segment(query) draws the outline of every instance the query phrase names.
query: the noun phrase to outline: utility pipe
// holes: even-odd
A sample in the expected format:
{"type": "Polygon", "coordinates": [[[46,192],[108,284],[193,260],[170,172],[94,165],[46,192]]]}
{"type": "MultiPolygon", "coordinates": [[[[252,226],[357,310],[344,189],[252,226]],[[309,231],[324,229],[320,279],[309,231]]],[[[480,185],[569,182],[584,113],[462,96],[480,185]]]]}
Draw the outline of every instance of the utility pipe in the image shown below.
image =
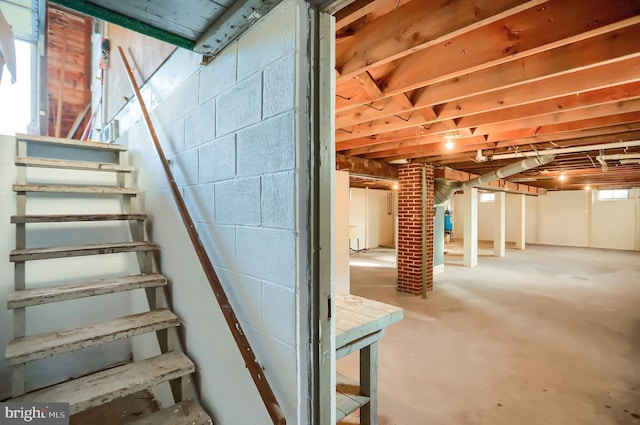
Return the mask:
{"type": "Polygon", "coordinates": [[[515,174],[543,165],[545,165],[553,161],[555,155],[544,155],[544,156],[528,158],[518,162],[510,164],[492,172],[480,176],[474,179],[462,183],[462,188],[470,188],[485,185],[490,182],[496,180],[508,177],[515,174]]]}
{"type": "Polygon", "coordinates": [[[488,156],[481,155],[481,151],[479,151],[480,155],[475,158],[480,161],[508,159],[527,157],[536,157],[541,155],[554,154],[552,155],[562,154],[583,152],[596,150],[632,147],[636,147],[640,146],[640,140],[632,140],[634,141],[607,143],[605,143],[594,145],[580,146],[564,148],[550,149],[535,151],[529,151],[505,154],[500,154],[487,157],[488,156]]]}
{"type": "Polygon", "coordinates": [[[499,169],[462,183],[449,179],[436,179],[434,190],[435,205],[441,205],[450,199],[456,191],[468,188],[483,186],[495,180],[508,177],[515,174],[552,162],[556,155],[544,155],[537,157],[527,158],[518,162],[499,168],[499,169]]]}
{"type": "Polygon", "coordinates": [[[640,153],[634,153],[632,154],[619,154],[599,155],[595,158],[599,161],[600,159],[605,160],[614,160],[635,159],[640,159],[640,153]]]}

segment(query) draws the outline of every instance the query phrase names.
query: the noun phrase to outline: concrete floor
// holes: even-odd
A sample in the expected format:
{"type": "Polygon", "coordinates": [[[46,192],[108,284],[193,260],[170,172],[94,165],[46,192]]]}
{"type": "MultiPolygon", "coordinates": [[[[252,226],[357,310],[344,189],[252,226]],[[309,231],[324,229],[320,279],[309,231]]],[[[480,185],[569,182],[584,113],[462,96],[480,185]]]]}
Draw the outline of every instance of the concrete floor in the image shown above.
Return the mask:
{"type": "MultiPolygon", "coordinates": [[[[528,245],[525,251],[508,249],[505,258],[480,257],[478,267],[472,269],[448,265],[445,272],[435,277],[435,288],[427,300],[395,291],[395,254],[393,250],[376,250],[351,256],[351,293],[404,307],[406,319],[389,327],[380,347],[379,396],[379,425],[479,425],[585,425],[640,424],[640,253],[634,252],[528,245]]],[[[358,357],[356,353],[338,361],[338,371],[353,378],[358,377],[358,357]]],[[[445,259],[446,264],[454,264],[462,258],[452,249],[445,259]]],[[[357,423],[352,417],[344,423],[357,423]]]]}

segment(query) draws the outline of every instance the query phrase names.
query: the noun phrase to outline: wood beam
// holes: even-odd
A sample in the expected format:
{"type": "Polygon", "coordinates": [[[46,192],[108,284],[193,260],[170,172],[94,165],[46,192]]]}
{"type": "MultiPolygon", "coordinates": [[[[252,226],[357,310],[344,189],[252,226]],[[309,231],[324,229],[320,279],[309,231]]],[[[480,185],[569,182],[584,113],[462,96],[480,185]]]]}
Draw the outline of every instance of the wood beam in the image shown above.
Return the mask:
{"type": "MultiPolygon", "coordinates": [[[[595,126],[590,120],[597,119],[601,123],[611,125],[622,117],[637,119],[636,110],[640,109],[640,82],[638,82],[607,89],[593,91],[552,100],[503,110],[474,115],[460,120],[458,126],[468,128],[475,128],[474,136],[486,136],[484,141],[496,141],[495,137],[491,140],[491,135],[495,133],[516,132],[534,132],[528,136],[534,135],[537,129],[549,124],[554,125],[565,122],[580,122],[581,128],[589,128],[595,126]],[[614,118],[608,120],[602,119],[610,116],[614,118]],[[473,120],[467,123],[466,119],[473,120]]],[[[352,148],[347,154],[356,155],[406,147],[437,143],[443,143],[444,139],[438,135],[428,135],[444,130],[435,124],[428,130],[424,130],[425,136],[393,142],[379,143],[366,143],[367,139],[362,139],[361,147],[352,148]]],[[[464,145],[465,137],[460,138],[464,145]]]]}
{"type": "Polygon", "coordinates": [[[640,15],[637,15],[637,6],[627,0],[613,0],[609,2],[585,2],[581,0],[551,0],[541,7],[530,9],[504,20],[457,37],[449,43],[439,44],[412,54],[395,66],[392,73],[382,81],[381,87],[386,95],[390,95],[424,86],[517,59],[590,38],[617,29],[640,23],[640,15]],[[425,63],[434,63],[433,58],[437,58],[437,66],[425,67],[425,63]]]}
{"type": "Polygon", "coordinates": [[[335,13],[336,23],[335,28],[338,30],[347,26],[375,10],[382,5],[387,3],[392,0],[355,0],[354,2],[335,13]]]}
{"type": "Polygon", "coordinates": [[[398,60],[412,53],[437,44],[443,44],[449,39],[462,35],[543,3],[547,0],[459,0],[453,5],[432,0],[412,1],[388,13],[357,31],[349,42],[336,47],[336,66],[342,74],[341,79],[346,79],[367,70],[386,63],[398,60]]]}
{"type": "Polygon", "coordinates": [[[404,120],[394,117],[390,117],[361,124],[351,127],[349,132],[338,130],[336,134],[336,141],[340,142],[375,135],[379,138],[379,133],[386,132],[392,132],[418,126],[423,126],[402,132],[398,135],[389,134],[387,139],[392,140],[399,136],[403,138],[420,135],[441,133],[451,129],[441,125],[434,125],[438,120],[460,118],[457,128],[470,128],[475,125],[472,119],[467,119],[471,124],[467,126],[463,125],[465,116],[483,112],[504,109],[514,106],[537,102],[563,96],[568,96],[576,94],[640,81],[640,56],[627,60],[556,77],[530,83],[519,86],[474,96],[445,105],[437,110],[438,116],[437,120],[420,121],[419,117],[414,116],[409,120],[404,120]],[[428,130],[423,128],[429,126],[428,130]]]}
{"type": "MultiPolygon", "coordinates": [[[[424,158],[424,161],[437,164],[453,163],[460,162],[469,161],[468,157],[474,155],[476,150],[493,150],[500,149],[502,153],[506,147],[525,146],[531,144],[524,139],[516,143],[508,142],[503,142],[496,144],[474,145],[461,148],[454,148],[453,153],[438,149],[428,148],[417,151],[412,154],[411,159],[424,158]]],[[[602,130],[594,129],[593,131],[579,132],[580,136],[576,137],[568,137],[564,139],[550,137],[548,141],[554,141],[555,146],[564,147],[586,145],[610,142],[635,140],[640,139],[640,123],[631,126],[631,129],[627,129],[617,132],[603,133],[602,130]]],[[[406,155],[388,156],[386,160],[403,159],[410,157],[406,155]]],[[[617,131],[628,126],[620,126],[613,128],[617,131]]]]}
{"type": "Polygon", "coordinates": [[[398,176],[398,171],[396,167],[387,163],[388,162],[367,159],[339,154],[336,154],[336,169],[341,170],[348,171],[353,174],[374,177],[397,180],[398,176]]]}
{"type": "MultiPolygon", "coordinates": [[[[640,31],[640,25],[635,25],[610,32],[576,43],[559,47],[554,49],[441,82],[418,89],[411,97],[416,109],[429,106],[451,102],[455,100],[540,80],[546,78],[557,76],[640,56],[640,38],[636,36],[640,31]]],[[[391,115],[381,111],[378,116],[367,116],[362,113],[369,108],[363,105],[378,98],[362,93],[349,92],[349,84],[353,84],[352,80],[347,83],[338,83],[338,93],[349,93],[348,99],[337,97],[336,102],[336,123],[356,124],[391,115]]]]}
{"type": "MultiPolygon", "coordinates": [[[[586,23],[570,25],[565,31],[559,31],[554,20],[551,37],[541,37],[529,32],[532,23],[519,22],[518,26],[525,28],[532,39],[522,44],[520,39],[513,40],[511,45],[504,47],[507,53],[490,44],[505,28],[495,29],[490,39],[474,38],[457,42],[455,51],[449,52],[443,46],[436,46],[410,56],[392,69],[388,76],[379,76],[383,96],[390,96],[397,93],[434,85],[424,92],[419,91],[413,96],[417,108],[434,103],[431,99],[436,98],[435,104],[498,87],[506,87],[526,81],[532,81],[553,74],[571,72],[577,67],[583,67],[628,55],[637,55],[637,40],[633,36],[638,30],[629,32],[624,29],[640,23],[640,17],[629,13],[627,5],[627,17],[609,22],[603,26],[583,32],[584,28],[593,28],[586,23]],[[424,63],[432,63],[433,57],[438,58],[437,67],[425,67],[424,63]],[[462,47],[478,44],[478,40],[482,40],[483,48],[462,47]],[[615,41],[619,35],[625,38],[625,42],[615,41]],[[627,49],[627,42],[631,43],[627,49]]],[[[336,106],[337,113],[370,102],[377,99],[361,94],[340,100],[336,106]]],[[[545,20],[538,17],[528,17],[542,27],[537,29],[543,34],[546,29],[540,21],[545,20]]],[[[561,23],[572,17],[572,11],[563,11],[568,15],[557,21],[561,23]]],[[[347,83],[341,82],[338,87],[340,93],[347,83]]],[[[581,19],[588,19],[584,10],[581,19]]],[[[579,10],[580,5],[573,5],[579,10]]]]}

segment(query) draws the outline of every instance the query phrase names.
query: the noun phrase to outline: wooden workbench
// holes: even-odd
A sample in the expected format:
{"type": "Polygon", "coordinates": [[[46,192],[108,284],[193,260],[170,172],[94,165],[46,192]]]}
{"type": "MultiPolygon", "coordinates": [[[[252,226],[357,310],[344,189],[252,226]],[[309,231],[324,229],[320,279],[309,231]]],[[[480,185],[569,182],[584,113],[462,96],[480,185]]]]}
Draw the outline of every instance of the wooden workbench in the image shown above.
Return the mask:
{"type": "Polygon", "coordinates": [[[377,382],[378,360],[378,340],[384,336],[385,328],[403,318],[403,312],[401,308],[376,301],[352,295],[338,295],[336,301],[336,358],[339,359],[356,351],[360,351],[360,380],[359,384],[341,375],[337,375],[336,401],[338,422],[356,410],[360,409],[361,425],[377,425],[377,382]]]}

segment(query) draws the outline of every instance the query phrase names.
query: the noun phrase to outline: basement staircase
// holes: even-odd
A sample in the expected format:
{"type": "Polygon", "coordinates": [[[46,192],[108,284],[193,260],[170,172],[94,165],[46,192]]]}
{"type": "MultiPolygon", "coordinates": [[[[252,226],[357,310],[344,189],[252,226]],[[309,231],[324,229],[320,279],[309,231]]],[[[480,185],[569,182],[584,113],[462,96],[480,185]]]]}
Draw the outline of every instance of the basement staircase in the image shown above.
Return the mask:
{"type": "MultiPolygon", "coordinates": [[[[16,228],[16,249],[10,253],[10,261],[15,263],[15,290],[7,299],[8,308],[13,310],[14,337],[5,350],[6,363],[13,368],[11,402],[69,402],[71,415],[154,386],[168,382],[176,404],[130,423],[140,425],[147,424],[196,425],[213,423],[196,399],[193,382],[194,364],[181,350],[177,330],[181,320],[166,305],[166,278],[154,271],[154,254],[158,247],[145,239],[145,215],[138,212],[138,190],[132,187],[133,168],[128,165],[126,147],[120,145],[17,134],[17,183],[12,187],[17,195],[17,214],[10,219],[16,228]],[[26,363],[152,332],[156,334],[161,355],[122,365],[105,365],[101,371],[44,388],[27,392],[26,363]],[[65,301],[120,292],[145,290],[149,311],[73,328],[27,336],[27,308],[58,302],[60,313],[69,314],[70,304],[65,301]],[[62,259],[87,255],[87,262],[96,255],[135,253],[140,274],[94,280],[86,282],[43,287],[30,285],[27,281],[27,264],[41,260],[62,259]],[[131,240],[117,243],[99,243],[76,246],[27,247],[27,230],[34,226],[46,226],[54,223],[95,222],[128,221],[131,240]],[[67,197],[73,200],[69,205],[76,205],[78,197],[86,198],[86,202],[101,196],[120,196],[124,214],[89,214],[27,215],[27,200],[34,194],[43,194],[59,202],[67,197]],[[27,169],[31,167],[109,173],[116,173],[117,184],[113,186],[78,184],[56,184],[28,183],[27,169]],[[78,158],[78,150],[91,150],[114,160],[102,162],[29,156],[29,149],[36,144],[43,153],[42,146],[54,146],[57,152],[76,152],[71,158],[78,158]]],[[[90,240],[91,229],[86,229],[83,238],[90,240]]],[[[50,323],[57,322],[53,316],[50,323]]]]}

